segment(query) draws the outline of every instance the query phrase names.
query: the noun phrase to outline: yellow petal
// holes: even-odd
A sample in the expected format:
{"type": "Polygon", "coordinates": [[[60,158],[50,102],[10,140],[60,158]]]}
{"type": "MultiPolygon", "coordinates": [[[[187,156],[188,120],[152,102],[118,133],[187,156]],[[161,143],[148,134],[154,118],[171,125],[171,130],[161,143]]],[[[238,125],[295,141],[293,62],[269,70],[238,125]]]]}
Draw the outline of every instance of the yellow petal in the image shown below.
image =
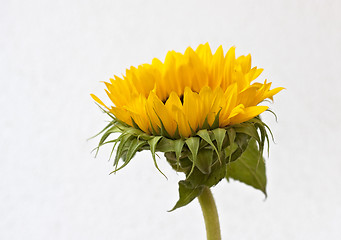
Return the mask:
{"type": "Polygon", "coordinates": [[[193,49],[189,47],[185,52],[185,56],[188,56],[189,61],[188,63],[191,68],[192,73],[193,71],[192,85],[190,86],[184,86],[187,87],[191,87],[192,90],[198,93],[199,93],[202,88],[208,84],[208,74],[206,69],[199,57],[193,50],[193,49]]]}
{"type": "Polygon", "coordinates": [[[115,107],[113,107],[110,109],[110,113],[111,111],[116,117],[118,119],[122,121],[131,126],[133,126],[133,125],[130,113],[127,110],[115,107]]]}
{"type": "Polygon", "coordinates": [[[149,96],[146,102],[146,106],[145,107],[149,122],[150,125],[150,129],[155,131],[155,132],[159,134],[160,133],[161,125],[160,121],[156,113],[155,112],[154,108],[154,104],[153,100],[152,95],[149,95],[149,96]]]}
{"type": "Polygon", "coordinates": [[[204,65],[209,66],[210,63],[212,59],[212,53],[210,47],[208,43],[204,44],[200,44],[196,50],[196,54],[197,53],[199,58],[200,58],[204,65]]]}
{"type": "Polygon", "coordinates": [[[175,108],[174,107],[178,108],[178,109],[182,110],[182,106],[183,107],[180,99],[177,94],[173,91],[170,95],[165,104],[165,105],[169,112],[173,114],[175,110],[174,110],[175,108]]]}
{"type": "Polygon", "coordinates": [[[266,106],[251,106],[253,107],[244,108],[243,111],[242,111],[235,116],[231,118],[231,124],[236,124],[244,122],[249,120],[257,116],[268,109],[268,107],[266,106]]]}
{"type": "Polygon", "coordinates": [[[230,115],[233,108],[234,109],[236,107],[237,103],[237,85],[235,84],[231,84],[226,90],[224,94],[224,104],[222,105],[222,109],[220,113],[219,120],[221,126],[225,125],[223,124],[228,124],[230,115]]]}
{"type": "Polygon", "coordinates": [[[153,108],[156,114],[160,121],[160,123],[161,125],[161,121],[164,126],[169,135],[174,136],[176,129],[176,123],[168,110],[161,100],[153,93],[150,94],[153,104],[153,108]]]}
{"type": "Polygon", "coordinates": [[[233,78],[235,61],[235,47],[231,47],[227,53],[225,57],[224,71],[223,80],[221,84],[222,89],[224,90],[233,82],[233,78]]]}
{"type": "Polygon", "coordinates": [[[189,87],[185,88],[184,99],[183,107],[185,116],[188,118],[189,125],[191,126],[192,130],[196,131],[198,129],[199,123],[199,119],[200,117],[204,118],[205,117],[200,114],[201,113],[200,109],[202,105],[200,102],[200,98],[198,93],[192,92],[192,91],[189,87]]]}
{"type": "Polygon", "coordinates": [[[182,112],[180,108],[174,107],[175,115],[178,126],[178,128],[180,136],[185,138],[189,137],[192,133],[191,128],[189,124],[188,119],[185,115],[183,111],[182,112]]]}
{"type": "Polygon", "coordinates": [[[229,118],[232,118],[241,113],[243,113],[245,108],[243,104],[240,104],[238,105],[234,108],[232,110],[229,116],[229,118]]]}
{"type": "Polygon", "coordinates": [[[286,88],[280,87],[276,88],[275,88],[271,90],[266,93],[266,98],[271,98],[269,99],[273,100],[273,96],[279,92],[285,89],[286,88]]]}
{"type": "Polygon", "coordinates": [[[212,61],[210,65],[209,74],[209,86],[213,89],[214,89],[222,83],[224,70],[225,61],[223,51],[222,46],[218,46],[220,47],[218,48],[213,56],[212,61]]]}
{"type": "Polygon", "coordinates": [[[110,110],[98,97],[93,94],[90,94],[91,96],[95,101],[109,110],[110,110]]]}
{"type": "Polygon", "coordinates": [[[125,107],[126,110],[128,110],[135,123],[139,126],[140,129],[149,134],[151,131],[151,129],[149,127],[149,119],[145,108],[146,104],[146,99],[141,93],[139,96],[135,98],[126,106],[125,107]]]}

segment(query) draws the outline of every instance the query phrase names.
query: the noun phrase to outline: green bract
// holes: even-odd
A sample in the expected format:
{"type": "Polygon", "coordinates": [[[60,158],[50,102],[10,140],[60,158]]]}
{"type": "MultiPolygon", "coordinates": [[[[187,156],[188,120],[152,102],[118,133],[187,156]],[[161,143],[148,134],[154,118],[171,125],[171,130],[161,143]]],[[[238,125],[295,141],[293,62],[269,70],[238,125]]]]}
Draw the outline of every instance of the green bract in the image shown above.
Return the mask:
{"type": "MultiPolygon", "coordinates": [[[[262,122],[259,116],[243,123],[222,128],[213,128],[210,126],[197,132],[194,136],[184,139],[170,139],[166,134],[163,136],[151,136],[136,128],[128,125],[118,120],[111,113],[106,112],[113,120],[97,135],[102,134],[97,150],[102,146],[110,143],[114,144],[112,153],[116,150],[114,162],[114,173],[127,165],[137,152],[144,150],[150,150],[156,168],[163,174],[158,167],[155,156],[157,152],[163,152],[168,162],[175,171],[185,173],[186,179],[179,181],[179,199],[172,210],[186,205],[202,193],[205,186],[210,187],[214,186],[224,178],[228,180],[231,178],[242,182],[262,191],[266,196],[266,185],[265,164],[262,156],[265,140],[269,144],[267,130],[271,131],[264,122],[262,122]],[[111,135],[119,136],[114,139],[108,140],[111,135]]],[[[214,125],[219,126],[216,122],[214,125]]]]}

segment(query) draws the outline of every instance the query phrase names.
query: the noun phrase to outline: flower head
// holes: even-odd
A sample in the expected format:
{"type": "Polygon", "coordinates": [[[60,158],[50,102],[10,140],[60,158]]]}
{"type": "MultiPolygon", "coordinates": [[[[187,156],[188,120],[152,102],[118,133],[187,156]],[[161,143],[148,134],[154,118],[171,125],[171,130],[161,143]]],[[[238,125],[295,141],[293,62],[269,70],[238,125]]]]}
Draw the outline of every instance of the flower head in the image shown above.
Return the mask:
{"type": "Polygon", "coordinates": [[[116,76],[106,83],[106,92],[112,103],[108,107],[99,98],[92,94],[95,101],[106,108],[105,112],[113,119],[104,130],[97,149],[107,143],[115,143],[116,154],[114,162],[115,172],[128,164],[137,151],[150,150],[157,170],[155,152],[164,152],[167,160],[174,170],[185,173],[186,179],[179,182],[179,192],[180,198],[174,208],[184,206],[200,195],[205,188],[214,186],[224,178],[233,178],[259,189],[266,194],[265,163],[261,161],[265,140],[269,143],[267,132],[268,128],[258,115],[267,110],[267,106],[257,105],[266,99],[271,99],[284,88],[270,89],[271,85],[266,80],[262,83],[253,81],[261,74],[262,70],[255,67],[251,68],[251,55],[235,57],[235,47],[230,48],[225,56],[221,45],[213,55],[208,44],[198,46],[195,51],[189,47],[184,54],[173,51],[168,52],[164,62],[154,58],[151,64],[144,64],[137,67],[131,67],[122,78],[116,76]],[[107,140],[112,133],[121,133],[115,140],[107,140]],[[119,159],[123,159],[123,164],[119,167],[119,159]]]}
{"type": "Polygon", "coordinates": [[[265,79],[264,83],[252,82],[259,76],[263,70],[256,67],[251,68],[251,55],[235,57],[235,47],[230,48],[225,56],[221,45],[213,55],[208,42],[204,45],[200,45],[195,51],[189,46],[184,54],[173,51],[168,52],[164,62],[154,58],[151,64],[144,64],[137,67],[131,67],[122,78],[116,76],[105,83],[107,88],[106,93],[114,105],[108,107],[98,98],[94,95],[91,96],[100,104],[106,107],[117,119],[150,135],[165,135],[171,138],[187,138],[195,134],[199,129],[211,129],[217,127],[224,127],[244,122],[253,118],[269,108],[265,106],[256,106],[265,99],[270,98],[284,88],[277,88],[270,90],[271,85],[265,79]]]}

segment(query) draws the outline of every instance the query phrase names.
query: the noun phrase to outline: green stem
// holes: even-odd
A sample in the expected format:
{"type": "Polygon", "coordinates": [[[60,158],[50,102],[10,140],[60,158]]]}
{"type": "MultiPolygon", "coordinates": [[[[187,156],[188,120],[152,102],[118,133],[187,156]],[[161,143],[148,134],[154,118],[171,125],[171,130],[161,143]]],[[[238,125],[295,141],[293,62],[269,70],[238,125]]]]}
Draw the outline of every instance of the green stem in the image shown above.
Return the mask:
{"type": "Polygon", "coordinates": [[[205,222],[207,236],[207,240],[221,240],[220,227],[218,214],[215,202],[212,194],[209,188],[205,187],[202,193],[198,198],[203,214],[205,222]]]}

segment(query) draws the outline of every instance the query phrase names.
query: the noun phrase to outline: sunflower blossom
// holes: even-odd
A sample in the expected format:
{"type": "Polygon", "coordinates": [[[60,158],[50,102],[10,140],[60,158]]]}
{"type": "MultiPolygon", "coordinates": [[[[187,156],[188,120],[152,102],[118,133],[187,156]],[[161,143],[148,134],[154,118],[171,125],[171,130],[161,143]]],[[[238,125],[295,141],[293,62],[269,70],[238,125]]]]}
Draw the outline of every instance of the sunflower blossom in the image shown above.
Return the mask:
{"type": "Polygon", "coordinates": [[[265,79],[264,83],[253,82],[264,70],[256,67],[251,68],[251,55],[235,57],[235,47],[230,48],[225,56],[221,45],[213,55],[208,43],[199,46],[195,51],[189,46],[184,54],[173,51],[168,51],[164,63],[154,57],[151,64],[144,64],[126,70],[126,74],[122,78],[117,76],[105,83],[107,88],[106,92],[114,106],[107,106],[99,98],[92,94],[94,100],[109,110],[119,120],[133,127],[137,127],[149,135],[160,135],[162,127],[171,138],[181,137],[188,138],[201,129],[211,127],[217,117],[219,121],[219,128],[244,122],[251,119],[267,110],[268,106],[258,106],[264,99],[270,99],[284,88],[280,87],[270,90],[271,85],[265,79]]]}
{"type": "Polygon", "coordinates": [[[156,152],[162,152],[170,165],[175,171],[185,173],[186,179],[179,181],[179,199],[172,210],[185,206],[197,197],[199,198],[223,179],[234,179],[260,190],[266,195],[266,182],[265,163],[263,157],[263,152],[266,141],[269,151],[269,142],[268,131],[272,135],[270,128],[262,121],[259,115],[269,107],[259,104],[268,99],[273,100],[273,96],[282,90],[282,87],[271,89],[271,82],[254,82],[263,70],[256,67],[251,67],[251,55],[235,57],[235,47],[231,47],[225,55],[221,46],[213,54],[207,42],[194,50],[189,46],[183,54],[175,51],[168,51],[164,62],[154,58],[150,64],[143,64],[126,70],[126,74],[121,77],[115,76],[109,82],[105,82],[107,94],[112,103],[107,105],[92,93],[92,98],[98,103],[106,108],[105,112],[113,119],[108,124],[97,136],[102,134],[97,149],[107,144],[113,143],[112,153],[115,157],[113,164],[116,172],[128,165],[138,151],[150,150],[156,168],[163,174],[158,167],[156,159],[156,152]]]}

